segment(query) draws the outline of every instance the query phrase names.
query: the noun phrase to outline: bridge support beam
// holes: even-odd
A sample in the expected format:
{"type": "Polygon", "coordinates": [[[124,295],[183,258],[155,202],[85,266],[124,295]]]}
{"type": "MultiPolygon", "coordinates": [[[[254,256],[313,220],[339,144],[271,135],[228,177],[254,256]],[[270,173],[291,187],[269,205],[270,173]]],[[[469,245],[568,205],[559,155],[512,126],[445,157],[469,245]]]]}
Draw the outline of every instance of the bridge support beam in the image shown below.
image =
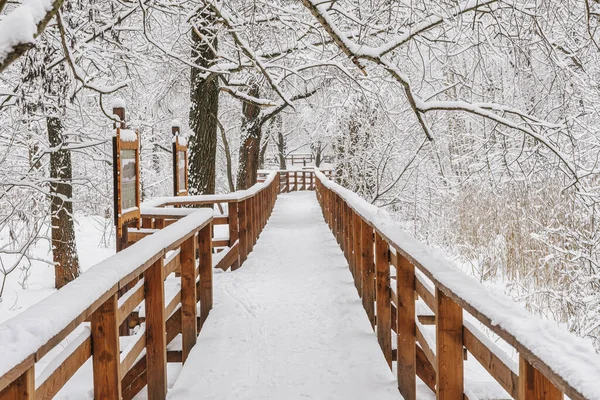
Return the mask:
{"type": "Polygon", "coordinates": [[[464,390],[463,340],[463,313],[462,308],[440,290],[436,287],[436,300],[437,304],[436,321],[436,360],[437,364],[436,371],[436,376],[437,400],[463,399],[464,390]]]}
{"type": "Polygon", "coordinates": [[[92,314],[91,323],[93,366],[94,398],[98,399],[115,400],[121,400],[120,356],[120,352],[118,326],[117,314],[118,310],[118,301],[117,294],[113,294],[92,314]]]}
{"type": "Polygon", "coordinates": [[[416,343],[415,320],[415,266],[397,251],[397,264],[396,291],[398,297],[397,314],[397,371],[398,385],[400,392],[405,400],[416,400],[416,343]]]}
{"type": "Polygon", "coordinates": [[[196,284],[197,273],[196,264],[196,239],[193,235],[182,244],[180,256],[181,262],[181,311],[182,315],[181,320],[182,344],[182,361],[184,364],[197,339],[197,307],[196,284]]]}

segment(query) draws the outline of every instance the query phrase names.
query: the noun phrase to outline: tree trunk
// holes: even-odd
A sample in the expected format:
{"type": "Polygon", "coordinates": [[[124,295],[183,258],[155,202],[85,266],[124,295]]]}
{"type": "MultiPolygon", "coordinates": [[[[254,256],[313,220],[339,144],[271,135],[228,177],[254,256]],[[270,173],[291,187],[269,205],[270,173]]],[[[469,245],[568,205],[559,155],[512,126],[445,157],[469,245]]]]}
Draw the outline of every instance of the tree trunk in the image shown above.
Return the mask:
{"type": "Polygon", "coordinates": [[[285,138],[282,132],[280,130],[278,133],[278,142],[277,142],[279,161],[279,166],[280,170],[285,170],[287,169],[286,162],[286,145],[285,138]]]}
{"type": "Polygon", "coordinates": [[[55,264],[55,288],[60,288],[77,278],[80,273],[76,244],[73,216],[72,193],[72,170],[71,155],[68,150],[60,149],[63,145],[62,122],[58,117],[46,117],[49,144],[53,150],[50,155],[51,199],[52,244],[53,252],[53,260],[55,264]]]}
{"type": "MultiPolygon", "coordinates": [[[[191,68],[191,85],[190,92],[191,106],[189,116],[190,127],[193,133],[189,141],[189,194],[211,194],[215,193],[216,177],[217,120],[218,112],[218,101],[219,89],[217,76],[212,74],[206,78],[202,77],[204,73],[196,68],[191,68]]],[[[207,68],[211,67],[215,62],[216,55],[213,50],[217,48],[217,41],[216,32],[211,28],[212,24],[207,24],[199,31],[204,37],[204,41],[192,30],[192,58],[198,64],[207,68]]],[[[207,13],[201,16],[203,20],[214,21],[214,15],[207,13]]]]}
{"type": "Polygon", "coordinates": [[[267,137],[263,144],[260,147],[258,169],[264,169],[265,161],[265,157],[266,151],[268,147],[269,141],[269,137],[267,137]]]}
{"type": "Polygon", "coordinates": [[[225,130],[224,130],[223,126],[219,123],[218,125],[221,133],[221,138],[223,143],[224,151],[226,158],[226,165],[228,185],[230,192],[234,192],[235,188],[232,169],[232,165],[231,154],[229,145],[225,130]]]}
{"type": "MultiPolygon", "coordinates": [[[[261,134],[260,108],[258,105],[250,103],[243,103],[242,137],[239,154],[238,175],[236,189],[241,190],[247,189],[256,183],[259,159],[261,134]]],[[[259,89],[257,85],[253,85],[249,91],[249,96],[259,97],[259,89]]]]}

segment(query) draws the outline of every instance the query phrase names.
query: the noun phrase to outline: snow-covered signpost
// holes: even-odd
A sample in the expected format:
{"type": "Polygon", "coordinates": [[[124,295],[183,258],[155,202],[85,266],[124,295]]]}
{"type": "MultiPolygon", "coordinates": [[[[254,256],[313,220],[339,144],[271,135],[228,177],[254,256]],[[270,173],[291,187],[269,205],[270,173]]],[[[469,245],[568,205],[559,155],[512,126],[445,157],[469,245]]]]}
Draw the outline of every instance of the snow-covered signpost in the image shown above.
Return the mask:
{"type": "Polygon", "coordinates": [[[173,182],[174,196],[183,196],[188,195],[188,160],[187,155],[188,153],[187,140],[180,135],[180,124],[178,120],[174,120],[172,123],[172,129],[173,139],[172,143],[173,165],[173,182]]]}
{"type": "Polygon", "coordinates": [[[140,222],[140,196],[139,145],[139,132],[125,128],[125,109],[123,100],[114,100],[113,105],[113,113],[121,122],[115,125],[116,131],[113,141],[113,162],[114,184],[114,209],[116,232],[116,247],[117,253],[127,247],[127,226],[135,226],[139,228],[140,222]]]}

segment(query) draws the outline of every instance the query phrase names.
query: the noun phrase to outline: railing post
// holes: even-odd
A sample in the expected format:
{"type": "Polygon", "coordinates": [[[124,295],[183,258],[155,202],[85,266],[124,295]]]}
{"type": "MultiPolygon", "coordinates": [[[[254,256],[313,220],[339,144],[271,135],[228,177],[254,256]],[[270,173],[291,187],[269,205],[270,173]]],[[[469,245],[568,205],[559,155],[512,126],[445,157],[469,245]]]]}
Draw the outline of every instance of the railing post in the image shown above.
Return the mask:
{"type": "Polygon", "coordinates": [[[285,191],[287,194],[290,190],[290,175],[289,171],[287,171],[285,172],[286,178],[285,187],[285,191]]]}
{"type": "Polygon", "coordinates": [[[362,277],[363,285],[363,305],[373,328],[375,328],[375,311],[374,307],[375,301],[375,276],[374,257],[373,234],[373,228],[366,222],[363,219],[361,223],[362,249],[361,258],[363,278],[362,277]]]}
{"type": "Polygon", "coordinates": [[[196,343],[197,335],[197,316],[196,273],[196,240],[195,235],[188,239],[182,244],[180,256],[181,262],[181,305],[182,360],[184,364],[190,352],[196,343]]]}
{"type": "Polygon", "coordinates": [[[353,225],[353,233],[352,237],[353,241],[353,260],[355,276],[355,280],[356,286],[359,296],[361,299],[363,295],[362,290],[362,280],[361,255],[361,237],[362,239],[361,230],[361,219],[357,212],[352,211],[353,225]]]}
{"type": "Polygon", "coordinates": [[[200,330],[207,318],[209,313],[212,308],[213,303],[212,272],[213,274],[212,257],[212,245],[211,247],[212,234],[211,223],[205,227],[201,229],[198,235],[199,270],[200,288],[198,295],[198,299],[200,302],[200,318],[198,331],[200,330]]]}
{"type": "Polygon", "coordinates": [[[416,400],[416,341],[415,318],[415,266],[397,251],[396,252],[398,261],[397,264],[396,291],[398,299],[397,310],[397,373],[398,385],[400,392],[405,400],[416,400]]]}
{"type": "Polygon", "coordinates": [[[390,369],[392,365],[391,325],[391,307],[390,284],[390,271],[389,244],[375,231],[375,255],[376,277],[377,282],[376,287],[376,302],[377,310],[376,323],[378,340],[390,369]]]}
{"type": "Polygon", "coordinates": [[[117,293],[108,298],[92,315],[91,320],[91,326],[93,365],[94,398],[98,399],[117,400],[121,399],[120,353],[117,313],[118,309],[118,304],[117,293]]]}
{"type": "MultiPolygon", "coordinates": [[[[166,353],[166,338],[164,284],[164,275],[163,258],[161,258],[145,271],[144,275],[145,295],[146,323],[146,335],[147,391],[149,400],[165,399],[167,390],[167,383],[166,366],[167,362],[166,353]]],[[[95,397],[99,399],[104,397],[95,397]]]]}
{"type": "MultiPolygon", "coordinates": [[[[239,238],[239,232],[238,209],[238,201],[233,201],[228,203],[229,233],[229,246],[232,247],[239,238]]],[[[236,260],[232,263],[231,268],[232,271],[238,269],[240,265],[239,256],[239,251],[240,247],[238,242],[238,255],[236,260]]]]}
{"type": "Polygon", "coordinates": [[[0,391],[0,400],[33,400],[35,395],[35,376],[34,367],[32,364],[28,369],[7,386],[4,390],[0,391]]]}
{"type": "Polygon", "coordinates": [[[354,279],[355,286],[356,288],[356,284],[357,278],[355,269],[354,246],[355,242],[354,241],[354,230],[355,232],[354,224],[354,220],[353,215],[354,213],[350,206],[347,206],[347,213],[346,213],[348,224],[348,262],[352,274],[354,279]]]}
{"type": "Polygon", "coordinates": [[[564,397],[563,393],[530,363],[520,354],[519,359],[518,400],[562,400],[564,397]]]}
{"type": "Polygon", "coordinates": [[[294,176],[294,181],[295,185],[294,190],[297,191],[299,190],[299,176],[298,171],[295,171],[294,176]]]}
{"type": "Polygon", "coordinates": [[[437,304],[436,319],[436,378],[437,400],[463,399],[464,390],[463,340],[463,315],[462,308],[440,290],[436,287],[436,300],[437,304]]]}
{"type": "Polygon", "coordinates": [[[239,236],[239,257],[240,267],[247,258],[248,252],[248,227],[247,204],[247,200],[244,200],[238,203],[238,208],[239,230],[238,232],[239,236]]]}

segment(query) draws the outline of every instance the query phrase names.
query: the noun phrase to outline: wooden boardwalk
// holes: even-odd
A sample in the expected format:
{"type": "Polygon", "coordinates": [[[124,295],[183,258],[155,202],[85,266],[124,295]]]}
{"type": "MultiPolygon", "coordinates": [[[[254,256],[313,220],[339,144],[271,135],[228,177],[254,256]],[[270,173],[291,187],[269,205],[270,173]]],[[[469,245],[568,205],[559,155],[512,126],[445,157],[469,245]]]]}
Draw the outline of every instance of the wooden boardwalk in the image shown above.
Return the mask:
{"type": "Polygon", "coordinates": [[[182,371],[169,395],[169,399],[193,399],[200,393],[204,399],[400,399],[395,378],[386,363],[368,318],[363,309],[346,261],[333,236],[325,223],[314,192],[302,191],[279,196],[272,215],[244,266],[235,272],[216,274],[214,281],[214,306],[182,371]]]}
{"type": "Polygon", "coordinates": [[[141,226],[128,227],[123,238],[123,250],[95,266],[47,298],[0,325],[0,400],[65,398],[70,385],[85,387],[85,393],[67,397],[115,400],[212,398],[282,399],[295,398],[332,399],[422,399],[458,400],[497,399],[542,400],[578,399],[600,400],[600,358],[589,343],[551,322],[540,319],[465,274],[437,252],[405,233],[386,213],[335,183],[318,170],[261,172],[262,181],[247,190],[221,195],[154,198],[139,208],[141,226]],[[500,392],[479,390],[467,374],[473,362],[500,392]],[[181,375],[170,391],[168,372],[182,365],[181,375]],[[189,206],[210,205],[214,210],[189,206]]]}

